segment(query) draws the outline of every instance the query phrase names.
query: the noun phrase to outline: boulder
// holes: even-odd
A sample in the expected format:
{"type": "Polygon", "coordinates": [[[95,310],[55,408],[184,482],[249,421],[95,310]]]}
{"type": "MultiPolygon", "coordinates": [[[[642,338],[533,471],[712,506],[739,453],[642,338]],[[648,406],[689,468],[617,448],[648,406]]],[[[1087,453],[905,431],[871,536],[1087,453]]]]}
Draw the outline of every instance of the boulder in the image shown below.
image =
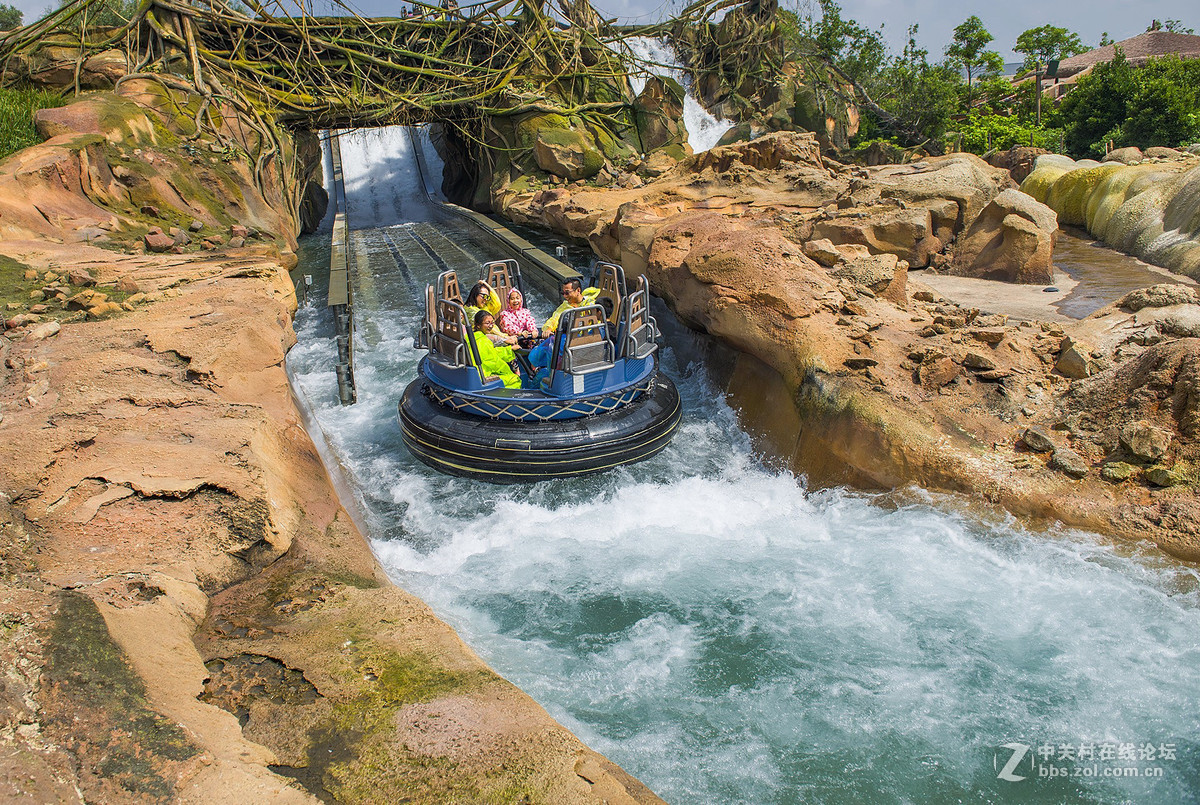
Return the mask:
{"type": "Polygon", "coordinates": [[[1173,440],[1173,434],[1168,431],[1158,427],[1145,420],[1139,420],[1127,424],[1121,428],[1119,435],[1120,444],[1133,456],[1145,462],[1156,461],[1166,454],[1173,440]]]}
{"type": "Polygon", "coordinates": [[[963,366],[968,369],[978,372],[992,371],[997,368],[995,361],[988,357],[978,353],[970,352],[963,359],[963,366]]]}
{"type": "Polygon", "coordinates": [[[1032,172],[1035,161],[1040,156],[1050,153],[1047,149],[1025,146],[1019,146],[1008,150],[995,152],[987,156],[986,160],[990,165],[1007,170],[1014,181],[1020,183],[1032,172]]]}
{"type": "Polygon", "coordinates": [[[647,80],[644,88],[635,101],[636,121],[643,149],[647,153],[668,145],[681,146],[690,154],[687,131],[683,118],[685,90],[678,82],[670,78],[651,76],[647,80]]]}
{"type": "Polygon", "coordinates": [[[1194,305],[1186,305],[1169,312],[1159,320],[1158,325],[1160,331],[1163,335],[1182,338],[1200,337],[1200,306],[1194,305]]]}
{"type": "Polygon", "coordinates": [[[1146,149],[1145,154],[1146,158],[1157,159],[1177,159],[1183,156],[1184,152],[1174,148],[1159,146],[1154,146],[1146,149]]]}
{"type": "Polygon", "coordinates": [[[50,321],[32,328],[25,334],[23,340],[33,342],[40,341],[53,336],[60,332],[62,326],[56,321],[50,321]]]}
{"type": "Polygon", "coordinates": [[[569,128],[546,127],[539,130],[534,143],[534,153],[537,165],[542,170],[571,181],[589,178],[599,172],[604,166],[604,156],[581,131],[569,128]]]}
{"type": "Polygon", "coordinates": [[[833,267],[843,260],[842,255],[830,240],[825,238],[805,242],[802,247],[804,254],[816,262],[827,267],[833,267]]]}
{"type": "Polygon", "coordinates": [[[931,209],[922,206],[902,207],[887,203],[868,206],[848,206],[843,214],[816,222],[813,227],[812,239],[827,239],[836,244],[855,244],[864,246],[874,253],[889,253],[907,261],[912,266],[923,267],[928,265],[930,256],[943,246],[936,233],[931,209]]]}
{"type": "Polygon", "coordinates": [[[79,287],[88,287],[96,285],[96,279],[85,269],[78,267],[68,269],[66,276],[67,280],[71,285],[79,287]]]}
{"type": "Polygon", "coordinates": [[[1128,309],[1135,312],[1147,307],[1165,307],[1184,304],[1195,304],[1200,303],[1200,298],[1193,287],[1174,283],[1162,283],[1130,292],[1116,302],[1116,306],[1128,309]]]}
{"type": "Polygon", "coordinates": [[[85,290],[65,300],[64,306],[73,310],[85,310],[108,301],[106,294],[92,290],[85,290]]]}
{"type": "Polygon", "coordinates": [[[892,254],[870,254],[853,257],[847,260],[830,274],[837,279],[847,279],[855,285],[867,288],[876,294],[885,291],[895,278],[898,266],[903,263],[903,271],[907,271],[908,265],[892,254]]]}
{"type": "Polygon", "coordinates": [[[115,285],[116,290],[124,293],[137,294],[140,290],[138,285],[131,275],[124,275],[118,279],[115,285]]]}
{"type": "Polygon", "coordinates": [[[1062,349],[1053,369],[1064,376],[1076,380],[1085,378],[1093,374],[1096,368],[1095,364],[1090,355],[1091,350],[1069,337],[1063,340],[1062,349]]]}
{"type": "Polygon", "coordinates": [[[1045,453],[1054,451],[1056,447],[1051,437],[1040,428],[1030,427],[1023,432],[1021,439],[1029,450],[1040,453],[1045,453]]]}
{"type": "Polygon", "coordinates": [[[1131,477],[1137,468],[1127,462],[1108,462],[1101,468],[1101,476],[1104,480],[1116,483],[1124,481],[1131,477]]]}
{"type": "Polygon", "coordinates": [[[1155,466],[1146,471],[1145,476],[1147,481],[1157,487],[1169,487],[1182,485],[1186,483],[1188,479],[1185,474],[1175,467],[1155,466]]]}
{"type": "Polygon", "coordinates": [[[957,243],[949,272],[956,275],[1027,284],[1049,284],[1053,278],[1052,256],[1058,225],[1054,211],[1017,190],[1005,190],[988,204],[957,243]]]}
{"type": "Polygon", "coordinates": [[[1110,152],[1103,157],[1102,162],[1117,162],[1123,164],[1136,164],[1141,162],[1145,156],[1141,150],[1135,145],[1116,149],[1110,152]]]}
{"type": "Polygon", "coordinates": [[[149,233],[143,239],[147,252],[164,253],[169,251],[175,244],[174,238],[161,233],[149,233]]]}
{"type": "Polygon", "coordinates": [[[1068,448],[1062,447],[1054,450],[1050,460],[1050,466],[1074,478],[1081,478],[1087,475],[1089,468],[1085,460],[1078,453],[1068,448]]]}
{"type": "Polygon", "coordinates": [[[920,365],[917,371],[918,382],[924,389],[938,389],[955,380],[961,373],[960,367],[949,357],[944,357],[931,360],[927,360],[920,365]]]}

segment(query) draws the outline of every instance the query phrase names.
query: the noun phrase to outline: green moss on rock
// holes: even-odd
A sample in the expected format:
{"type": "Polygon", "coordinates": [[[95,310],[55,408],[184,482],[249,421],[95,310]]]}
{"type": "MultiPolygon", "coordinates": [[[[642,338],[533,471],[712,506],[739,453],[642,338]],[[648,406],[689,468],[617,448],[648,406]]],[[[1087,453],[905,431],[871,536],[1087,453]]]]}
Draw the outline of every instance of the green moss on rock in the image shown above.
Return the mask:
{"type": "Polygon", "coordinates": [[[111,787],[151,801],[167,800],[172,796],[178,765],[199,753],[180,727],[156,712],[148,705],[144,684],[132,669],[123,651],[112,639],[94,601],[78,592],[66,591],[59,595],[59,606],[47,640],[43,701],[50,732],[77,756],[84,774],[96,778],[100,788],[111,787]]]}

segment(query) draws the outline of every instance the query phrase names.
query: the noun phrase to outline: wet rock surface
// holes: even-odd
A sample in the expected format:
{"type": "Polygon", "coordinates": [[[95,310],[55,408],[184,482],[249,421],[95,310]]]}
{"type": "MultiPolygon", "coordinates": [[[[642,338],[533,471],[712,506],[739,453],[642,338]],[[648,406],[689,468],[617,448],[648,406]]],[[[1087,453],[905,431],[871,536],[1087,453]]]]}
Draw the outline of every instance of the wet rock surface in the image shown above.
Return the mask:
{"type": "MultiPolygon", "coordinates": [[[[621,261],[629,273],[645,272],[653,288],[684,322],[734,348],[738,356],[725,388],[758,445],[812,482],[890,488],[908,483],[980,496],[1013,511],[1136,540],[1149,538],[1178,557],[1200,560],[1200,528],[1194,525],[1198,501],[1191,471],[1200,443],[1192,388],[1200,374],[1190,324],[1195,295],[1174,285],[1136,291],[1079,322],[1007,316],[1002,295],[987,310],[956,303],[910,277],[888,283],[885,265],[944,266],[991,204],[1001,228],[979,224],[997,240],[1018,205],[1040,219],[1040,244],[1010,252],[1018,262],[1045,253],[1053,235],[1052,212],[1012,193],[1008,173],[965,155],[873,168],[838,165],[807,148],[803,135],[775,135],[754,142],[714,148],[642,188],[577,188],[499,197],[506,214],[588,242],[602,257],[621,261]],[[1163,454],[1139,445],[1140,456],[1120,444],[1121,427],[1142,420],[1170,436],[1163,454]],[[1037,431],[1047,437],[1037,449],[1021,437],[1037,431]]],[[[1064,174],[1074,162],[1041,157],[1064,174]]]]}

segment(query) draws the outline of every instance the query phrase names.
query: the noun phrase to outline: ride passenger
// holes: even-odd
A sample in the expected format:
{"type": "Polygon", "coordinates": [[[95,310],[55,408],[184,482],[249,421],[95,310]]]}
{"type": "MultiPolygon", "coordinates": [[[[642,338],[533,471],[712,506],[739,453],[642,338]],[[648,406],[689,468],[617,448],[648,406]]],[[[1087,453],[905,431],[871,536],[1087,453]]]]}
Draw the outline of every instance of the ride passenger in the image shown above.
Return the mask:
{"type": "Polygon", "coordinates": [[[490,332],[495,325],[493,316],[487,310],[477,310],[474,316],[472,334],[476,343],[480,359],[480,366],[487,381],[500,379],[507,388],[520,388],[522,379],[511,368],[510,363],[514,358],[511,348],[492,344],[490,332]]]}
{"type": "Polygon", "coordinates": [[[500,313],[498,317],[498,324],[502,332],[508,335],[527,338],[534,338],[539,331],[531,311],[523,306],[523,298],[520,291],[514,288],[509,291],[507,305],[500,313]]]}
{"type": "MultiPolygon", "coordinates": [[[[471,288],[466,297],[464,307],[468,320],[473,323],[479,310],[487,311],[494,319],[501,313],[501,303],[497,292],[485,281],[480,281],[471,288]]],[[[487,332],[493,344],[513,346],[517,344],[517,337],[508,335],[493,323],[492,328],[487,332]]]]}
{"type": "Polygon", "coordinates": [[[546,334],[556,332],[560,316],[567,310],[594,304],[600,289],[592,287],[583,290],[581,281],[576,277],[563,282],[561,293],[563,301],[555,310],[547,320],[543,328],[546,334]]]}

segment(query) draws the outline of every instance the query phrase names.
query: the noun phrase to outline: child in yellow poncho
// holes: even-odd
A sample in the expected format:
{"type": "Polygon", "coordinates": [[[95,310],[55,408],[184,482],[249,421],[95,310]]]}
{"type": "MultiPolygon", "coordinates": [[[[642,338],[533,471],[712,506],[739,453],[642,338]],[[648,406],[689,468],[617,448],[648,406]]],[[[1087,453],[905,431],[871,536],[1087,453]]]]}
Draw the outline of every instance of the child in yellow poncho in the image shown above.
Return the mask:
{"type": "Polygon", "coordinates": [[[476,311],[473,321],[474,330],[472,334],[475,340],[480,358],[481,367],[486,380],[499,378],[507,388],[519,388],[521,384],[520,377],[514,372],[509,364],[515,357],[511,347],[494,345],[488,335],[495,325],[494,318],[486,309],[476,311]]]}

